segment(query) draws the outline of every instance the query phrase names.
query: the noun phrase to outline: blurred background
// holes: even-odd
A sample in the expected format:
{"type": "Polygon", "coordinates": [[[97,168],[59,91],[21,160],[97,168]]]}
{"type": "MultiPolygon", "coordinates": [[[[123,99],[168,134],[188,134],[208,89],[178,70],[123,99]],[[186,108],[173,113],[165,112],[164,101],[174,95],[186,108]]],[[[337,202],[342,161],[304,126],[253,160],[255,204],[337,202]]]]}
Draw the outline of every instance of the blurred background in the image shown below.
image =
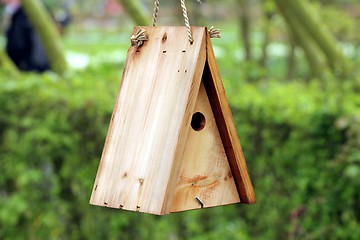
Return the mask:
{"type": "MultiPolygon", "coordinates": [[[[21,0],[2,0],[1,11],[2,27],[0,61],[0,239],[271,239],[360,239],[360,2],[356,0],[244,0],[202,1],[188,0],[187,5],[191,24],[222,29],[222,39],[212,39],[213,45],[257,197],[256,205],[236,205],[172,214],[161,217],[92,206],[88,204],[120,81],[133,27],[139,25],[151,25],[154,2],[150,0],[21,0]]],[[[160,1],[159,25],[184,25],[179,1],[160,1]]]]}

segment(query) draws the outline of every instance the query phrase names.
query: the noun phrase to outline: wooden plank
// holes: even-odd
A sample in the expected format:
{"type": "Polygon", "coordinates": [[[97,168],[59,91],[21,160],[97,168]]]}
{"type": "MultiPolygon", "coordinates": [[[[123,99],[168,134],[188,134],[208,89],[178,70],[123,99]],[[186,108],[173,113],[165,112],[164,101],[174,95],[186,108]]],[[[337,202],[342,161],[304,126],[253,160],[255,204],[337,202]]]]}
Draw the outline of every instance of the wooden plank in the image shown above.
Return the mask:
{"type": "Polygon", "coordinates": [[[237,133],[235,125],[229,105],[226,96],[225,90],[223,86],[220,74],[215,57],[210,39],[211,38],[207,37],[207,62],[205,66],[204,75],[203,79],[207,94],[208,94],[214,115],[216,120],[229,162],[232,173],[234,177],[237,188],[240,195],[241,202],[251,204],[256,202],[256,199],[254,191],[248,172],[246,163],[237,133]]]}
{"type": "MultiPolygon", "coordinates": [[[[192,27],[194,43],[192,44],[201,45],[196,59],[196,55],[188,56],[188,60],[182,60],[189,61],[196,61],[195,64],[191,62],[186,62],[189,69],[193,68],[192,81],[188,95],[186,107],[183,115],[183,119],[180,133],[178,139],[177,147],[174,158],[172,170],[170,174],[171,177],[167,186],[164,205],[161,214],[168,214],[171,210],[178,177],[186,143],[188,137],[188,133],[190,129],[190,125],[193,111],[195,107],[196,101],[198,95],[201,82],[201,79],[206,60],[206,43],[207,29],[204,27],[192,27]],[[195,29],[197,33],[194,32],[195,29]]],[[[185,29],[181,28],[183,31],[180,36],[184,36],[185,29]]],[[[184,50],[181,52],[185,54],[189,51],[184,52],[184,50]]],[[[185,70],[185,73],[189,70],[185,70]]]]}
{"type": "Polygon", "coordinates": [[[185,27],[143,27],[150,38],[140,47],[134,46],[129,49],[121,86],[116,102],[112,118],[90,201],[91,204],[115,208],[158,214],[165,214],[170,212],[173,194],[189,128],[192,113],[200,84],[202,71],[204,67],[206,55],[206,29],[201,27],[193,27],[194,44],[190,44],[187,38],[185,27]]]}
{"type": "Polygon", "coordinates": [[[184,155],[181,162],[181,168],[171,211],[174,212],[202,208],[212,207],[240,202],[239,196],[222,142],[204,85],[201,84],[195,108],[193,112],[193,119],[187,140],[184,155]]]}

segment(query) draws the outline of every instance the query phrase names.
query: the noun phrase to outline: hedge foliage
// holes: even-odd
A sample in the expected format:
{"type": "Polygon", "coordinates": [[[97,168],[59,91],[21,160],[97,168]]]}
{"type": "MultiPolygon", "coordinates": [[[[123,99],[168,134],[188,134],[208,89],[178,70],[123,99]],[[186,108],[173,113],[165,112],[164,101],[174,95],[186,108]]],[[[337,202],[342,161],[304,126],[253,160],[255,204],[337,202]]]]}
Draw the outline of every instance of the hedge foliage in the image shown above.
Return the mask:
{"type": "Polygon", "coordinates": [[[228,78],[224,80],[257,197],[257,205],[237,205],[173,214],[162,217],[96,207],[88,204],[119,83],[121,68],[110,65],[103,65],[97,69],[92,68],[61,77],[49,73],[42,76],[31,74],[11,78],[0,71],[0,239],[306,239],[360,239],[360,96],[357,89],[346,83],[339,84],[332,80],[307,83],[297,82],[278,82],[268,81],[249,84],[243,81],[231,82],[228,78]]]}

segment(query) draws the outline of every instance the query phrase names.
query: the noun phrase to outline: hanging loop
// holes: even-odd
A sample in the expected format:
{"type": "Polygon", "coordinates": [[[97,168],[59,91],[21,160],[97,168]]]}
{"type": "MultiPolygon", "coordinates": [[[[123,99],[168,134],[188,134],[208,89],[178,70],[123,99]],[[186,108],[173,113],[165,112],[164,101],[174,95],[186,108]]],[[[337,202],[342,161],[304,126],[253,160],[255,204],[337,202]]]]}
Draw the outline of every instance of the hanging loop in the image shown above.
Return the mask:
{"type": "Polygon", "coordinates": [[[155,5],[154,9],[153,18],[152,25],[155,26],[156,26],[158,16],[159,10],[159,0],[156,0],[154,4],[155,5]]]}
{"type": "Polygon", "coordinates": [[[192,44],[194,41],[192,35],[192,33],[190,24],[187,12],[187,9],[185,4],[185,0],[181,0],[181,4],[183,15],[185,21],[185,25],[187,29],[187,32],[190,44],[192,44]]]}
{"type": "MultiPolygon", "coordinates": [[[[181,2],[181,6],[183,14],[184,19],[185,21],[185,25],[187,29],[187,33],[189,40],[190,43],[192,44],[194,41],[192,35],[191,27],[190,24],[188,15],[187,10],[185,3],[185,0],[180,0],[181,2]]],[[[159,12],[159,0],[155,0],[154,5],[154,10],[152,24],[154,26],[156,26],[158,16],[159,12]]],[[[202,1],[200,0],[196,0],[201,4],[202,4],[202,1]]]]}

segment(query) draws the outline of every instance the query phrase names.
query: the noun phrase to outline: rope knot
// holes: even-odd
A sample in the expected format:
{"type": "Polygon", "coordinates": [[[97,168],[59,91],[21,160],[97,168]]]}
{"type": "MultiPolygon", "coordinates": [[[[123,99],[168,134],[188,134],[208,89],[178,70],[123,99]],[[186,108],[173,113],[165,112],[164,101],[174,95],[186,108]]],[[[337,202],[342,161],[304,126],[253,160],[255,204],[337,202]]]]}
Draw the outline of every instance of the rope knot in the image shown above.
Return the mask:
{"type": "Polygon", "coordinates": [[[132,45],[137,45],[139,47],[143,45],[144,41],[148,40],[148,35],[146,33],[145,29],[143,29],[139,27],[139,28],[136,35],[132,35],[131,37],[131,41],[132,45]]]}
{"type": "Polygon", "coordinates": [[[209,33],[210,38],[221,38],[221,30],[219,29],[214,29],[213,25],[208,31],[209,33]]]}

